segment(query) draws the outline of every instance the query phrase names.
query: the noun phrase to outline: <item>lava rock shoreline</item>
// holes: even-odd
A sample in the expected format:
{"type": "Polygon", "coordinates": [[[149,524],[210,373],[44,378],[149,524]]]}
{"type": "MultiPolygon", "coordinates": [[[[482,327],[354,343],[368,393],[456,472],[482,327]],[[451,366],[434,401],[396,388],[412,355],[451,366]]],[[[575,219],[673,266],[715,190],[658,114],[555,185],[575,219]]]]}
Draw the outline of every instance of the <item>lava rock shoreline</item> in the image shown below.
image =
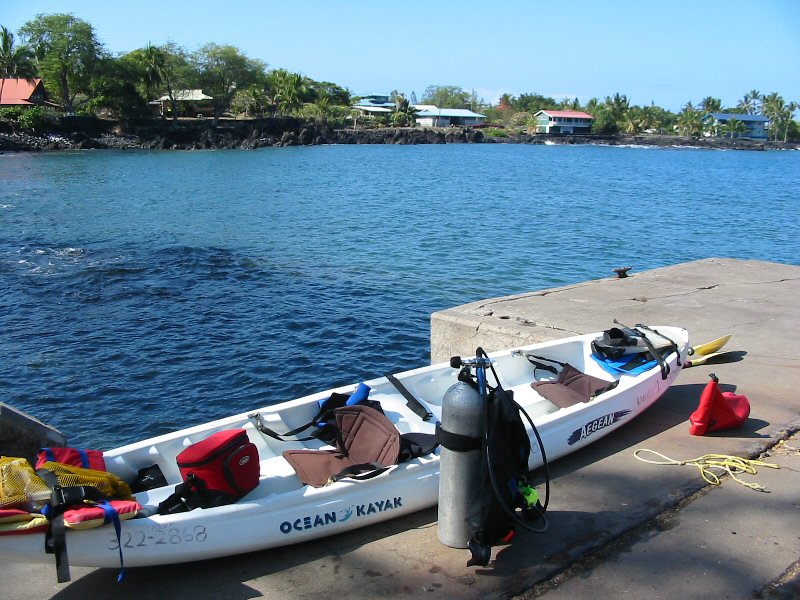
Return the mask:
{"type": "Polygon", "coordinates": [[[676,136],[642,135],[537,135],[514,134],[490,136],[480,129],[455,127],[441,128],[334,129],[324,121],[282,117],[242,121],[223,120],[215,127],[208,121],[180,121],[176,123],[157,119],[121,122],[89,118],[61,118],[59,123],[46,131],[35,133],[14,132],[6,123],[0,129],[0,151],[34,151],[100,149],[157,149],[170,150],[245,149],[332,144],[406,144],[489,143],[518,144],[585,144],[630,146],[682,147],[747,150],[798,149],[798,144],[745,139],[703,138],[698,139],[676,136]]]}

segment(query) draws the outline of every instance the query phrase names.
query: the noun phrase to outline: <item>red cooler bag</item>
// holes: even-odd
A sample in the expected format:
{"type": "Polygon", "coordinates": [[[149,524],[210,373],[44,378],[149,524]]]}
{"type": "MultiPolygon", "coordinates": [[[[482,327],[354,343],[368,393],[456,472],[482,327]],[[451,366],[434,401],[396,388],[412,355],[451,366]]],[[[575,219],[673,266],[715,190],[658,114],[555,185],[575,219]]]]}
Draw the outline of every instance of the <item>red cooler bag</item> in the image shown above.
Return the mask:
{"type": "Polygon", "coordinates": [[[250,442],[244,429],[232,429],[218,432],[201,441],[189,446],[177,455],[177,464],[184,480],[199,488],[200,495],[205,497],[206,507],[233,503],[256,487],[259,480],[259,458],[256,446],[250,442]]]}

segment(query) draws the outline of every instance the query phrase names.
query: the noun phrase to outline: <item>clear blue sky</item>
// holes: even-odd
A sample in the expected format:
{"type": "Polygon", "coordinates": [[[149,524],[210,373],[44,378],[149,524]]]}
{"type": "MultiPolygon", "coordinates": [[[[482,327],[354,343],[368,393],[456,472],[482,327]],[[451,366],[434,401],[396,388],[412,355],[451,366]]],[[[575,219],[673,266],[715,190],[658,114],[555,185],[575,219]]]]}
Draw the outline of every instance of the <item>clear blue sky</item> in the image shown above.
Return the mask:
{"type": "Polygon", "coordinates": [[[192,51],[208,41],[236,46],[248,56],[265,61],[270,68],[284,68],[347,87],[355,94],[388,93],[393,89],[420,97],[429,85],[456,85],[494,104],[503,92],[516,95],[535,92],[554,97],[603,98],[616,92],[626,94],[634,105],[654,103],[675,111],[688,101],[699,102],[705,95],[721,98],[725,106],[733,106],[748,91],[779,92],[786,101],[800,101],[800,0],[573,0],[569,2],[528,0],[399,2],[384,0],[228,0],[171,0],[124,2],[112,0],[1,0],[0,23],[13,31],[39,13],[69,12],[91,23],[108,50],[115,54],[170,40],[192,51]]]}

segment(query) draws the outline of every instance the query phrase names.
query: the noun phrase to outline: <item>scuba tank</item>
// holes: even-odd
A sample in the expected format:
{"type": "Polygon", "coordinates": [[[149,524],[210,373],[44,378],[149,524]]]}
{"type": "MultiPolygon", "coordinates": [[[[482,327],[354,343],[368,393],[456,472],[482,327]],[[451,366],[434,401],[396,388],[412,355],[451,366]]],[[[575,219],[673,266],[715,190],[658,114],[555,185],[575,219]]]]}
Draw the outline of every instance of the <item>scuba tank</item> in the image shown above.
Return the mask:
{"type": "Polygon", "coordinates": [[[468,548],[472,556],[466,566],[485,566],[490,562],[492,545],[509,542],[513,536],[515,523],[532,532],[544,532],[549,528],[544,513],[549,495],[549,476],[544,446],[531,418],[513,398],[513,392],[504,390],[488,356],[482,348],[478,348],[474,359],[451,358],[450,367],[460,368],[459,382],[450,387],[443,396],[441,424],[437,425],[436,438],[441,447],[438,514],[438,536],[441,543],[454,548],[468,548]],[[527,482],[531,443],[521,417],[524,413],[541,449],[545,472],[547,492],[544,504],[539,503],[537,492],[527,482]],[[491,369],[496,386],[490,386],[487,381],[487,368],[491,369]],[[527,521],[541,520],[544,526],[535,528],[527,521]]]}
{"type": "Polygon", "coordinates": [[[474,522],[479,519],[481,505],[480,501],[481,481],[481,454],[484,413],[481,397],[477,390],[465,382],[459,381],[451,386],[444,394],[442,402],[441,424],[437,426],[436,437],[441,446],[438,515],[438,538],[442,544],[455,548],[466,548],[474,533],[474,522]]]}

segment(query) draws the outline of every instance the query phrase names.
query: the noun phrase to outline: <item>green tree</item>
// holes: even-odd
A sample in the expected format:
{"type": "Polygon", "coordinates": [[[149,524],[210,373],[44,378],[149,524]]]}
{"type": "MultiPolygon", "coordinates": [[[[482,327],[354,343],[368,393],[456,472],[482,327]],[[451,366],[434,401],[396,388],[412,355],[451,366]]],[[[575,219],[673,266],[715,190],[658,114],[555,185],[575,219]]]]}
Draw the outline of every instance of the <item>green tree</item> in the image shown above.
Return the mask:
{"type": "Polygon", "coordinates": [[[237,88],[244,88],[257,81],[264,78],[266,66],[262,61],[248,58],[235,47],[228,45],[219,45],[215,43],[206,43],[193,56],[199,79],[205,93],[214,97],[214,125],[216,126],[220,117],[229,107],[237,88]]]}
{"type": "Polygon", "coordinates": [[[440,108],[469,108],[470,105],[471,95],[458,86],[430,86],[425,90],[420,104],[432,104],[440,108]]]}
{"type": "Polygon", "coordinates": [[[103,47],[97,39],[94,30],[89,23],[70,14],[41,14],[20,28],[20,35],[34,48],[38,61],[38,69],[47,86],[51,87],[61,102],[63,110],[68,113],[73,112],[79,95],[89,94],[92,78],[96,75],[100,60],[104,55],[103,47]]]}
{"type": "Polygon", "coordinates": [[[716,98],[709,96],[701,100],[700,107],[701,111],[705,114],[712,113],[716,113],[721,112],[722,108],[722,103],[721,99],[716,98]]]}
{"type": "Polygon", "coordinates": [[[35,77],[36,73],[35,57],[32,49],[26,45],[16,45],[13,34],[3,26],[0,29],[0,75],[2,75],[2,81],[0,81],[0,98],[2,95],[4,80],[8,78],[23,79],[30,81],[35,77]]]}
{"type": "Polygon", "coordinates": [[[623,117],[623,123],[622,128],[625,133],[633,135],[640,133],[642,129],[642,124],[643,118],[641,109],[637,107],[633,107],[626,111],[623,117]]]}
{"type": "Polygon", "coordinates": [[[197,83],[197,74],[185,50],[172,42],[159,46],[149,44],[145,47],[135,50],[123,56],[121,60],[130,65],[132,76],[136,81],[142,96],[147,100],[155,99],[163,95],[170,99],[173,121],[177,120],[179,113],[177,103],[180,90],[193,88],[197,83]]]}
{"type": "Polygon", "coordinates": [[[731,140],[735,137],[740,137],[746,133],[747,129],[744,122],[734,117],[732,117],[722,126],[721,131],[723,135],[727,135],[731,140]]]}
{"type": "Polygon", "coordinates": [[[605,98],[604,105],[612,117],[618,124],[624,122],[625,115],[630,106],[630,102],[627,96],[623,94],[615,93],[613,97],[608,96],[605,98]]]}
{"type": "Polygon", "coordinates": [[[607,106],[601,104],[596,107],[593,115],[594,117],[591,128],[592,133],[601,134],[616,134],[619,130],[619,126],[611,111],[607,106]]]}
{"type": "Polygon", "coordinates": [[[320,82],[312,81],[309,86],[315,99],[326,97],[330,105],[350,106],[351,96],[349,90],[338,85],[327,81],[320,82]]]}
{"type": "Polygon", "coordinates": [[[784,126],[784,121],[786,118],[786,104],[783,98],[777,92],[773,92],[762,97],[761,111],[763,115],[770,119],[769,128],[770,136],[773,140],[777,141],[780,131],[784,126]]]}
{"type": "Polygon", "coordinates": [[[702,131],[702,124],[700,114],[694,107],[692,103],[688,102],[678,116],[676,125],[679,133],[687,137],[699,136],[702,131]]]}
{"type": "Polygon", "coordinates": [[[267,77],[274,102],[279,113],[286,115],[292,115],[301,108],[306,100],[309,99],[311,92],[305,78],[300,73],[294,73],[284,69],[278,69],[270,72],[267,77]]]}
{"type": "Polygon", "coordinates": [[[124,118],[142,116],[148,113],[147,102],[136,87],[138,75],[135,65],[125,60],[108,57],[99,59],[96,75],[91,79],[87,102],[81,109],[96,114],[104,109],[113,116],[124,118]]]}
{"type": "Polygon", "coordinates": [[[792,125],[796,125],[793,118],[794,117],[794,113],[800,106],[798,102],[790,101],[786,106],[786,111],[784,115],[785,119],[784,138],[784,144],[788,141],[789,136],[789,132],[792,125]]]}
{"type": "Polygon", "coordinates": [[[550,97],[546,97],[540,94],[534,92],[529,94],[522,94],[517,98],[512,100],[512,106],[516,112],[527,112],[534,114],[541,110],[557,109],[558,104],[554,98],[550,97]]]}
{"type": "Polygon", "coordinates": [[[416,122],[416,117],[418,112],[410,103],[408,99],[406,99],[404,95],[400,94],[396,100],[396,108],[391,117],[392,125],[400,127],[413,127],[416,122]]]}

